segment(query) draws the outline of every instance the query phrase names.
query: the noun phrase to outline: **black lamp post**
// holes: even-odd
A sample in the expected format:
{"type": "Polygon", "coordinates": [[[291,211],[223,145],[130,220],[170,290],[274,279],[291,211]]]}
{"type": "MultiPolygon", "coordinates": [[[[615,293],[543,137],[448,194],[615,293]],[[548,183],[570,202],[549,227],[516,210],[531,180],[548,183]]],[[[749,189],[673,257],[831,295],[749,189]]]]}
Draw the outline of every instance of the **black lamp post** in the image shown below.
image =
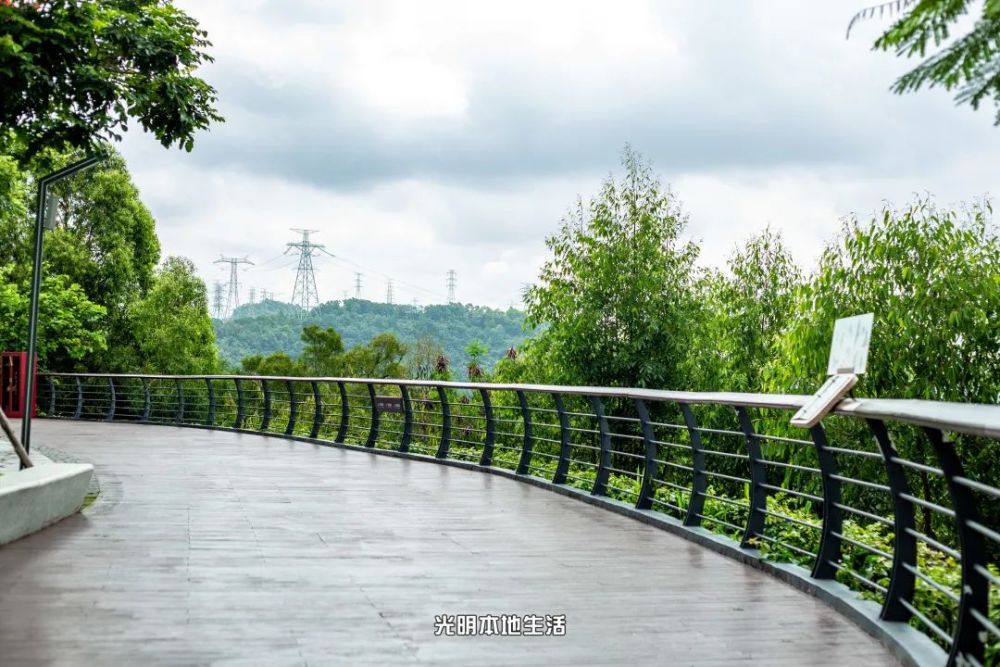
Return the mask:
{"type": "Polygon", "coordinates": [[[30,452],[30,434],[32,411],[35,394],[35,382],[37,343],[37,325],[42,273],[43,243],[49,185],[93,166],[105,158],[102,156],[93,156],[75,163],[42,178],[39,182],[34,235],[34,252],[28,330],[28,371],[25,380],[25,407],[21,427],[21,440],[25,450],[30,452]]]}

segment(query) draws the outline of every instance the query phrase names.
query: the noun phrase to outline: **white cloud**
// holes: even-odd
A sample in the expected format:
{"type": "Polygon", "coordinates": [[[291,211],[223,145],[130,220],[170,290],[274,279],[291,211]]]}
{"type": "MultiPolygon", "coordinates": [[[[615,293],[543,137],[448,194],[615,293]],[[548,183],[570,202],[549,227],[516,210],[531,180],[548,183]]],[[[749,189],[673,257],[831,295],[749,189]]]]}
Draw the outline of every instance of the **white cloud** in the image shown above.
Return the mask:
{"type": "MultiPolygon", "coordinates": [[[[219,90],[227,123],[198,138],[194,155],[160,150],[151,138],[131,135],[122,148],[156,217],[166,253],[190,255],[208,281],[225,277],[212,262],[221,252],[266,261],[278,255],[293,238],[290,227],[311,227],[338,259],[317,262],[321,298],[353,293],[355,263],[364,267],[366,298],[384,298],[387,276],[394,277],[397,302],[443,300],[447,269],[458,271],[460,300],[506,307],[535,276],[547,253],[543,242],[578,195],[592,196],[628,141],[671,183],[691,217],[691,234],[703,241],[703,261],[719,265],[742,239],[768,224],[782,231],[803,264],[812,262],[848,212],[870,213],[885,199],[900,201],[929,190],[945,204],[981,197],[994,184],[1000,152],[1000,130],[991,126],[991,110],[957,109],[941,90],[900,97],[888,93],[889,84],[909,64],[868,48],[880,24],[862,25],[849,42],[843,36],[852,9],[839,2],[696,3],[644,0],[481,3],[459,2],[272,0],[180,2],[210,33],[217,62],[203,73],[219,90]]],[[[275,259],[245,272],[245,283],[291,296],[292,260],[275,259]]]]}

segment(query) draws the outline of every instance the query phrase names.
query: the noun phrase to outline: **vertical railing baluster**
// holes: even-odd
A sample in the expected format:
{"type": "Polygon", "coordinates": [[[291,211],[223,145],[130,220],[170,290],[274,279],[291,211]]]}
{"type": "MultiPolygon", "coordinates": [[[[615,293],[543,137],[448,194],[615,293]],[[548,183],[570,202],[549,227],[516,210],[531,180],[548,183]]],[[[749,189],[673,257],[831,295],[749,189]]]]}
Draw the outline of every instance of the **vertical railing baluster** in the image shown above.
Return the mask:
{"type": "Polygon", "coordinates": [[[491,466],[495,444],[495,421],[491,399],[488,389],[480,388],[479,392],[482,400],[486,430],[483,451],[480,461],[480,465],[485,466],[491,466]]]}
{"type": "Polygon", "coordinates": [[[293,435],[295,429],[297,418],[297,401],[294,387],[294,383],[291,379],[285,381],[287,391],[289,398],[289,415],[285,433],[287,435],[293,435]]]}
{"type": "Polygon", "coordinates": [[[311,381],[314,400],[314,418],[312,428],[310,434],[310,438],[317,440],[324,418],[322,398],[318,381],[311,381]]]}
{"type": "Polygon", "coordinates": [[[258,431],[264,432],[268,431],[272,417],[272,399],[268,380],[262,378],[260,381],[263,398],[263,410],[261,423],[258,431]]]}
{"type": "Polygon", "coordinates": [[[450,405],[445,388],[437,385],[437,391],[441,405],[442,419],[442,436],[435,456],[442,459],[447,458],[450,447],[451,437],[451,416],[450,405]]]}
{"type": "Polygon", "coordinates": [[[591,494],[601,496],[606,495],[610,475],[611,459],[611,443],[609,425],[602,400],[597,396],[590,396],[590,402],[599,426],[600,448],[599,462],[591,494]]]}
{"type": "Polygon", "coordinates": [[[233,426],[234,429],[242,429],[245,416],[244,408],[244,395],[240,379],[233,379],[237,395],[237,410],[233,426]]]}
{"type": "Polygon", "coordinates": [[[755,431],[747,409],[743,405],[736,407],[740,427],[743,432],[749,462],[750,478],[750,504],[746,523],[740,547],[747,548],[752,546],[752,541],[765,533],[765,512],[767,508],[766,470],[760,445],[760,441],[755,431]]]}
{"type": "Polygon", "coordinates": [[[213,382],[211,378],[205,378],[207,389],[208,407],[206,419],[204,425],[210,427],[214,427],[215,423],[216,407],[214,387],[213,382]]]}
{"type": "Polygon", "coordinates": [[[403,430],[399,447],[399,452],[407,452],[412,438],[413,416],[412,404],[406,384],[399,384],[404,413],[404,421],[403,430]]]}
{"type": "Polygon", "coordinates": [[[553,402],[555,406],[560,427],[560,450],[556,468],[552,481],[555,484],[566,484],[569,469],[571,454],[570,424],[561,393],[552,393],[553,402]]]}
{"type": "Polygon", "coordinates": [[[50,397],[48,414],[51,418],[55,416],[56,408],[56,387],[54,378],[51,376],[46,376],[50,389],[50,397]]]}
{"type": "Polygon", "coordinates": [[[73,417],[75,421],[81,419],[84,402],[83,384],[81,379],[79,376],[75,376],[75,382],[77,397],[75,409],[73,417]]]}
{"type": "Polygon", "coordinates": [[[881,619],[888,621],[906,622],[913,616],[902,602],[911,603],[915,592],[915,572],[917,565],[917,541],[914,534],[916,522],[914,505],[903,497],[910,493],[904,468],[896,461],[898,454],[883,421],[874,419],[865,419],[881,453],[894,508],[893,527],[893,560],[888,589],[880,615],[881,619]]]}
{"type": "Polygon", "coordinates": [[[707,478],[705,474],[705,458],[701,441],[701,434],[693,413],[689,405],[685,403],[677,403],[681,410],[689,436],[692,453],[692,486],[687,511],[683,523],[687,526],[701,526],[701,516],[704,510],[705,496],[707,489],[707,478]]]}
{"type": "Polygon", "coordinates": [[[149,382],[147,378],[144,377],[140,378],[143,391],[143,411],[140,420],[141,423],[148,423],[150,416],[151,406],[149,382]]]}
{"type": "Polygon", "coordinates": [[[835,456],[829,449],[825,430],[821,424],[817,424],[809,430],[816,449],[822,484],[823,498],[822,530],[819,550],[812,572],[812,577],[820,579],[834,579],[837,569],[833,564],[841,562],[842,552],[843,515],[840,507],[842,495],[841,482],[836,478],[839,473],[835,456]]]}
{"type": "Polygon", "coordinates": [[[349,422],[349,405],[348,394],[345,382],[337,382],[341,399],[341,417],[335,442],[341,444],[345,443],[349,422]]]}
{"type": "Polygon", "coordinates": [[[178,377],[175,380],[175,386],[177,398],[177,409],[175,417],[175,423],[180,426],[184,421],[185,401],[182,381],[178,377]]]}
{"type": "Polygon", "coordinates": [[[532,418],[525,392],[518,390],[516,393],[520,406],[524,429],[521,454],[516,470],[516,474],[529,474],[532,455],[533,446],[532,425],[532,418]]]}
{"type": "Polygon", "coordinates": [[[980,516],[972,490],[955,480],[965,478],[963,467],[953,442],[946,442],[940,429],[924,427],[923,431],[931,443],[948,486],[961,556],[961,595],[949,659],[949,664],[984,664],[986,643],[984,639],[989,636],[980,626],[974,615],[984,618],[989,618],[989,581],[978,573],[977,568],[987,569],[988,563],[986,547],[982,534],[971,527],[972,524],[981,525],[980,516]]]}
{"type": "Polygon", "coordinates": [[[105,421],[113,421],[115,416],[117,397],[113,377],[108,377],[109,403],[108,411],[105,418],[105,421]]]}
{"type": "Polygon", "coordinates": [[[380,417],[376,404],[376,392],[374,383],[368,383],[367,386],[369,392],[370,402],[370,428],[368,437],[365,447],[375,447],[378,438],[380,417]]]}
{"type": "Polygon", "coordinates": [[[645,400],[635,399],[634,403],[640,422],[644,447],[644,463],[642,480],[639,494],[636,505],[636,509],[651,509],[655,493],[654,479],[656,470],[656,448],[654,431],[645,400]]]}

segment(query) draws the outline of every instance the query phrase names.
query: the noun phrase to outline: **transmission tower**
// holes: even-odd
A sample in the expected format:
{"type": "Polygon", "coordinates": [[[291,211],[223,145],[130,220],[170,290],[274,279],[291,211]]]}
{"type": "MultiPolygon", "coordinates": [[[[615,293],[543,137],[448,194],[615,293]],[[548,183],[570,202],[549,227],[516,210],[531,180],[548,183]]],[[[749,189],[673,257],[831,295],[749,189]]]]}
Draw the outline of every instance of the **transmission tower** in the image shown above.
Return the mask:
{"type": "Polygon", "coordinates": [[[387,282],[386,301],[387,304],[393,304],[393,282],[390,278],[387,282]]]}
{"type": "Polygon", "coordinates": [[[254,265],[254,263],[245,257],[240,258],[220,256],[220,259],[215,261],[216,264],[227,263],[230,265],[230,276],[223,318],[231,317],[233,313],[239,305],[239,281],[238,277],[239,269],[239,265],[244,264],[254,265]]]}
{"type": "Polygon", "coordinates": [[[362,277],[362,273],[358,272],[359,273],[355,273],[355,299],[361,299],[362,277]]]}
{"type": "Polygon", "coordinates": [[[310,234],[318,230],[301,229],[293,228],[291,230],[299,233],[303,236],[300,241],[287,244],[286,255],[293,250],[298,251],[299,259],[291,303],[299,305],[304,311],[308,311],[320,303],[316,284],[313,263],[313,256],[318,251],[333,256],[332,254],[325,250],[325,245],[315,244],[310,241],[310,234]]]}
{"type": "Polygon", "coordinates": [[[220,281],[215,281],[213,288],[213,295],[212,308],[213,316],[217,319],[222,319],[224,312],[224,297],[223,293],[224,287],[220,281]]]}
{"type": "Polygon", "coordinates": [[[447,274],[448,303],[456,303],[456,273],[454,269],[450,269],[447,274]]]}
{"type": "Polygon", "coordinates": [[[270,300],[274,300],[274,292],[266,289],[261,289],[261,302],[270,300]]]}
{"type": "Polygon", "coordinates": [[[257,300],[257,288],[251,287],[249,291],[249,304],[255,304],[257,300]]]}

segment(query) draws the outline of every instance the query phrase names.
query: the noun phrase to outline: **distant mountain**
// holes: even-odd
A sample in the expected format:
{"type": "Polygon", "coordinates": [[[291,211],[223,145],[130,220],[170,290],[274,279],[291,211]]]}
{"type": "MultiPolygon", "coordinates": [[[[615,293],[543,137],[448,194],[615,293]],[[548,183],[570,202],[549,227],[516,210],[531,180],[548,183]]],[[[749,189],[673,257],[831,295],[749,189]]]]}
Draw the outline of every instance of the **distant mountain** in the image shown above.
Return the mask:
{"type": "Polygon", "coordinates": [[[480,339],[489,349],[488,361],[490,366],[504,354],[509,347],[517,345],[528,336],[522,329],[524,313],[515,309],[497,310],[480,306],[457,304],[418,307],[349,299],[325,303],[306,313],[296,306],[271,300],[239,307],[230,320],[213,320],[220,354],[229,365],[237,366],[244,357],[254,354],[267,355],[280,350],[294,356],[301,352],[300,334],[303,326],[311,324],[335,328],[341,335],[346,347],[369,342],[378,333],[391,332],[408,345],[423,337],[430,338],[442,347],[453,368],[463,368],[466,361],[465,347],[472,339],[480,339]]]}

